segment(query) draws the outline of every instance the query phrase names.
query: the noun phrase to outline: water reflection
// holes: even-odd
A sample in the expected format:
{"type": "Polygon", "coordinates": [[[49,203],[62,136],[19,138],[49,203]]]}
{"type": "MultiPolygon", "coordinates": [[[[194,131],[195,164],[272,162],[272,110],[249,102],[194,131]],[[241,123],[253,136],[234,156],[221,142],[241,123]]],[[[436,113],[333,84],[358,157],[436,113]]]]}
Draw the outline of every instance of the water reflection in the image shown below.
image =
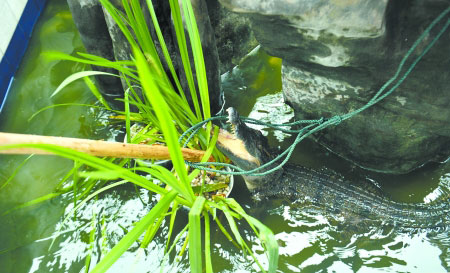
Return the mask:
{"type": "Polygon", "coordinates": [[[280,243],[281,265],[280,270],[284,272],[316,272],[326,268],[330,271],[343,272],[379,272],[381,268],[389,272],[445,272],[448,267],[448,252],[449,244],[439,239],[448,238],[448,232],[419,231],[411,234],[401,232],[391,227],[349,227],[340,223],[334,223],[324,218],[321,212],[311,213],[305,208],[295,208],[283,205],[273,209],[269,213],[284,219],[276,222],[288,225],[283,228],[278,225],[273,229],[284,229],[276,235],[280,243]],[[444,248],[447,253],[443,253],[444,248]]]}
{"type": "MultiPolygon", "coordinates": [[[[29,271],[22,272],[84,272],[86,256],[92,251],[91,257],[92,261],[90,269],[107,253],[111,250],[136,222],[146,215],[155,204],[156,197],[143,190],[137,193],[132,185],[125,185],[101,195],[80,208],[74,213],[70,195],[59,203],[64,210],[64,212],[56,223],[51,223],[53,231],[44,238],[35,241],[31,247],[38,253],[47,253],[42,256],[36,255],[29,271]],[[89,236],[94,228],[96,238],[91,247],[89,236]]],[[[163,272],[188,272],[188,263],[175,263],[173,258],[164,257],[165,241],[169,228],[165,226],[157,235],[152,243],[145,249],[140,248],[138,243],[134,243],[126,253],[111,267],[110,272],[155,272],[163,268],[163,272]]],[[[177,245],[178,251],[181,247],[182,242],[177,245]]]]}

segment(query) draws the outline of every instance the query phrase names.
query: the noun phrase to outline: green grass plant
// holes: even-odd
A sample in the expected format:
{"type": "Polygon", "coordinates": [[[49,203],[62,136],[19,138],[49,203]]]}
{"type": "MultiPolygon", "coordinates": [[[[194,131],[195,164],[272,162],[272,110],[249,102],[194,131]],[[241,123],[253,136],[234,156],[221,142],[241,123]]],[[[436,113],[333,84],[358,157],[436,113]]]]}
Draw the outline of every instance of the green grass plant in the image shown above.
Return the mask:
{"type": "MultiPolygon", "coordinates": [[[[247,214],[234,199],[217,197],[213,200],[207,200],[200,194],[208,189],[193,190],[191,180],[199,174],[199,170],[187,170],[181,152],[181,146],[178,140],[181,134],[194,124],[211,117],[208,87],[201,43],[191,3],[187,0],[181,0],[181,9],[178,0],[169,0],[178,45],[189,90],[183,90],[169,54],[151,2],[147,0],[145,6],[148,10],[165,59],[160,59],[138,0],[122,0],[123,11],[119,10],[107,0],[99,0],[124,34],[133,50],[133,58],[125,61],[113,61],[89,54],[81,53],[76,57],[57,52],[46,52],[48,58],[73,61],[88,65],[101,66],[116,69],[127,84],[123,100],[124,110],[113,110],[99,92],[89,77],[98,75],[107,76],[117,76],[109,73],[94,71],[86,71],[75,73],[62,82],[51,96],[56,96],[66,85],[83,78],[102,106],[96,106],[113,112],[116,117],[124,120],[128,143],[137,143],[144,138],[150,137],[152,142],[163,142],[168,147],[174,168],[174,172],[155,164],[138,165],[128,159],[98,158],[62,147],[43,144],[28,144],[0,146],[0,150],[12,148],[35,148],[45,150],[74,161],[74,167],[62,180],[55,192],[23,204],[15,209],[35,204],[72,191],[74,198],[74,213],[88,202],[94,202],[99,194],[129,182],[160,196],[159,201],[143,218],[132,226],[124,237],[106,254],[104,248],[104,219],[102,225],[102,259],[90,272],[105,272],[133,243],[138,242],[142,248],[146,248],[164,224],[168,226],[165,261],[175,249],[175,245],[185,240],[177,255],[182,256],[186,248],[189,254],[189,261],[191,272],[213,272],[210,240],[212,223],[223,232],[224,236],[243,251],[244,255],[252,257],[262,272],[266,272],[237,228],[237,221],[245,220],[258,237],[267,254],[269,263],[268,272],[276,272],[278,260],[278,246],[272,231],[259,221],[247,214]],[[189,208],[189,216],[185,228],[175,235],[174,230],[177,212],[181,206],[189,208]],[[144,125],[149,132],[132,136],[130,128],[132,123],[137,121],[144,125]],[[181,11],[183,12],[192,51],[196,78],[191,67],[187,40],[185,33],[181,11]],[[227,224],[222,223],[218,216],[219,212],[224,213],[227,224]],[[169,69],[169,75],[164,71],[163,61],[169,69]],[[186,96],[187,92],[193,100],[191,105],[186,96]],[[139,109],[132,113],[131,108],[139,109]],[[147,174],[153,178],[148,181],[147,174]]],[[[219,129],[209,124],[186,144],[190,147],[206,150],[203,163],[213,154],[218,162],[224,158],[215,148],[219,129]]],[[[90,253],[86,261],[86,273],[93,260],[90,253]]],[[[95,239],[93,230],[90,234],[90,245],[95,239]]]]}

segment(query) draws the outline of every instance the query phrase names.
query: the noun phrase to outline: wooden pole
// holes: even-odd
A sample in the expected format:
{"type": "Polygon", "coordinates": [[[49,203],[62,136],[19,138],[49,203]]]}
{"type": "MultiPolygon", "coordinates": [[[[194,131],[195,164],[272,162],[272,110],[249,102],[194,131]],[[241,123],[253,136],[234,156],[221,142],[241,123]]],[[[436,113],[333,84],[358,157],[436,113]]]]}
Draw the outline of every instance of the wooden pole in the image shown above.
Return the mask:
{"type": "MultiPolygon", "coordinates": [[[[69,148],[92,155],[102,157],[128,158],[151,159],[161,160],[166,159],[170,159],[170,155],[167,147],[160,145],[129,144],[123,143],[73,138],[34,135],[7,133],[0,132],[0,145],[23,144],[52,144],[69,148]]],[[[22,148],[17,149],[10,149],[0,150],[0,154],[51,154],[50,152],[38,149],[22,148]]],[[[204,155],[204,151],[185,148],[181,148],[185,160],[193,162],[199,162],[204,155]]],[[[211,156],[209,162],[215,161],[211,156]]]]}

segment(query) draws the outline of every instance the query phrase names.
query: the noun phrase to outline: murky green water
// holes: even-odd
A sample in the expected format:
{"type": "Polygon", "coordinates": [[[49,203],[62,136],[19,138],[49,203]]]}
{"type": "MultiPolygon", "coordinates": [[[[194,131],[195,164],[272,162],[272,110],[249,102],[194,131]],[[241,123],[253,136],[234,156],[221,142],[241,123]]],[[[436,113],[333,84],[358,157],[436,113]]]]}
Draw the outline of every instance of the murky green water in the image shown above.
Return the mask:
{"type": "MultiPolygon", "coordinates": [[[[393,228],[376,226],[349,228],[341,223],[329,220],[323,213],[305,208],[297,207],[275,200],[271,203],[254,205],[242,182],[239,178],[233,195],[248,211],[269,226],[275,233],[280,245],[279,272],[446,272],[450,270],[450,245],[449,232],[424,230],[411,233],[401,232],[393,228]]],[[[107,240],[99,239],[94,248],[93,262],[123,236],[128,228],[152,207],[152,197],[145,191],[136,192],[133,187],[126,186],[100,196],[99,200],[84,207],[76,218],[70,217],[63,225],[62,220],[73,208],[70,195],[0,217],[0,272],[82,272],[85,264],[84,258],[89,250],[89,236],[93,214],[97,219],[97,237],[108,233],[107,240]]],[[[81,68],[68,62],[46,62],[40,53],[46,50],[58,50],[68,53],[84,50],[66,5],[60,1],[52,0],[48,6],[37,27],[29,49],[19,72],[5,110],[0,116],[0,131],[90,138],[94,139],[109,138],[108,130],[96,113],[84,107],[74,106],[58,107],[45,111],[29,122],[29,117],[38,110],[48,105],[72,102],[89,103],[95,101],[82,82],[73,84],[51,99],[50,94],[65,77],[81,68]]],[[[397,201],[420,202],[432,200],[450,191],[450,166],[446,165],[430,165],[405,176],[392,176],[373,174],[352,166],[329,153],[311,141],[305,141],[296,150],[294,161],[317,169],[325,167],[342,173],[346,178],[376,183],[397,201]]],[[[244,115],[275,122],[286,122],[292,117],[292,111],[282,103],[282,96],[276,92],[280,89],[279,60],[255,52],[256,57],[247,59],[240,70],[236,70],[224,77],[224,87],[227,92],[227,103],[234,106],[244,115]],[[246,105],[242,103],[244,97],[248,99],[246,105]]],[[[30,159],[18,173],[15,179],[3,188],[2,185],[26,156],[11,156],[1,155],[0,160],[0,213],[22,203],[51,192],[73,163],[54,156],[36,156],[30,159]]],[[[156,272],[160,270],[167,229],[164,229],[144,252],[135,244],[108,272],[156,272]]],[[[213,264],[215,272],[256,272],[257,268],[250,260],[244,259],[217,229],[213,229],[213,264]]],[[[189,272],[186,256],[175,265],[171,256],[171,264],[165,263],[164,272],[189,272]]],[[[291,140],[283,135],[269,132],[271,145],[286,148],[291,140]]],[[[241,225],[241,231],[251,241],[255,239],[247,226],[241,225]]],[[[266,261],[260,246],[256,244],[252,246],[262,261],[266,261]]],[[[185,215],[179,215],[180,230],[185,215]]]]}

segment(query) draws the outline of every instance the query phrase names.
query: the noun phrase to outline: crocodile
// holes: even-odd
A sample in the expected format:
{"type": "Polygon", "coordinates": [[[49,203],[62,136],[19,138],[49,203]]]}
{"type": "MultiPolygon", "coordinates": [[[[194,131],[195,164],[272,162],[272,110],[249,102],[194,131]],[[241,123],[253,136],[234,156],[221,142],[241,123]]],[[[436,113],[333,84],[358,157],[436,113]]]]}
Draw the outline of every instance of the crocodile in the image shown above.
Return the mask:
{"type": "MultiPolygon", "coordinates": [[[[261,176],[243,175],[246,184],[255,199],[260,200],[271,198],[279,198],[288,199],[292,202],[309,204],[320,209],[324,209],[327,213],[339,216],[344,216],[344,219],[356,217],[360,219],[370,219],[407,228],[448,228],[450,209],[450,198],[449,194],[429,203],[404,203],[395,201],[386,195],[377,194],[353,183],[349,183],[340,176],[289,163],[272,172],[261,176]]],[[[252,170],[269,162],[276,157],[277,152],[270,148],[267,140],[260,131],[250,128],[241,120],[237,111],[233,108],[228,108],[228,121],[231,132],[221,129],[216,146],[237,166],[244,170],[252,170]]],[[[265,172],[280,164],[273,163],[257,172],[265,172]]]]}

